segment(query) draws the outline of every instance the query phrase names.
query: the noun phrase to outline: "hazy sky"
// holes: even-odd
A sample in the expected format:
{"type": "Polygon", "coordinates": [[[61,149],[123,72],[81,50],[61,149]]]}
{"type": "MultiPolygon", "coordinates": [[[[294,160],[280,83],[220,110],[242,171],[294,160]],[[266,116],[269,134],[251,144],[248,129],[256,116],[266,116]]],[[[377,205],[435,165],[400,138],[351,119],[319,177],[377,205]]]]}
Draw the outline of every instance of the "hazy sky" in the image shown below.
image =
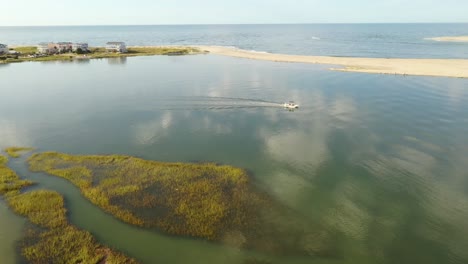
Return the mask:
{"type": "Polygon", "coordinates": [[[228,1],[212,0],[177,0],[173,1],[143,0],[89,0],[71,1],[49,0],[0,0],[4,8],[0,16],[0,26],[31,25],[96,25],[147,24],[228,24],[251,23],[355,23],[378,22],[468,22],[468,0],[232,0],[228,1]]]}

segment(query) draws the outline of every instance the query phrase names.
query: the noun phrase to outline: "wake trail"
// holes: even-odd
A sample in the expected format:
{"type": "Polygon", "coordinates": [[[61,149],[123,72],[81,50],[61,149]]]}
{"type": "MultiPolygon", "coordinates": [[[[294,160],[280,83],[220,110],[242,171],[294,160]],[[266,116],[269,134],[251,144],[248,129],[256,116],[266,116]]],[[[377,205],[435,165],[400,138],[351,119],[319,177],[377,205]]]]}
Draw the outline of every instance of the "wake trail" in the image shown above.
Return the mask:
{"type": "Polygon", "coordinates": [[[133,110],[149,111],[154,110],[216,110],[239,109],[269,108],[281,107],[283,103],[268,100],[248,98],[226,97],[202,96],[177,96],[175,97],[160,97],[156,100],[152,100],[148,102],[131,102],[128,106],[133,108],[133,110]],[[134,107],[136,105],[139,107],[134,107]]]}

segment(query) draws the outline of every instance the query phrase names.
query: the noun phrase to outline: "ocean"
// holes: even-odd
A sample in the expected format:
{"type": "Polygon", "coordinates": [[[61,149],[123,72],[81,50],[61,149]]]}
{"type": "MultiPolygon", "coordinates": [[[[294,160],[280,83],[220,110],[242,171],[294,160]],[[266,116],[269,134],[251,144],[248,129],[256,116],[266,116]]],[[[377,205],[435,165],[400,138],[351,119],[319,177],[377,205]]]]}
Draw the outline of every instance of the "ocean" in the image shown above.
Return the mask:
{"type": "Polygon", "coordinates": [[[306,55],[320,55],[354,57],[413,58],[468,58],[468,48],[466,43],[455,43],[439,42],[427,39],[432,37],[468,35],[468,24],[287,24],[281,25],[185,25],[163,26],[74,26],[52,27],[0,27],[0,42],[12,45],[34,45],[41,42],[60,41],[87,42],[91,45],[102,46],[109,41],[123,41],[130,45],[212,45],[229,46],[249,50],[264,52],[306,55]]]}

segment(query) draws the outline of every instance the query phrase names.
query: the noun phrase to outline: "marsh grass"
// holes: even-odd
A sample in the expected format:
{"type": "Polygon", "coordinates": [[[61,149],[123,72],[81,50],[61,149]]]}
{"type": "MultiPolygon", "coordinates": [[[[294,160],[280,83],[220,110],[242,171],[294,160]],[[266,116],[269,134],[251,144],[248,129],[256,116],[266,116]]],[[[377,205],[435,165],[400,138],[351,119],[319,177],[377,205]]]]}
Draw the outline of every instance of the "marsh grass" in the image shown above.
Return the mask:
{"type": "Polygon", "coordinates": [[[23,246],[22,252],[25,258],[32,263],[116,263],[138,263],[134,260],[129,258],[118,252],[109,249],[97,243],[90,233],[79,229],[69,224],[66,217],[66,211],[63,198],[59,193],[45,190],[40,190],[26,193],[15,196],[8,199],[9,206],[18,214],[27,217],[32,224],[22,242],[23,246]]]}
{"type": "Polygon", "coordinates": [[[21,180],[15,172],[7,167],[8,158],[0,154],[0,195],[13,195],[18,193],[23,188],[32,185],[33,183],[25,180],[21,180]]]}
{"type": "Polygon", "coordinates": [[[23,193],[20,193],[21,188],[32,184],[32,182],[20,180],[19,176],[13,171],[6,166],[8,161],[7,157],[0,155],[0,195],[4,196],[9,206],[14,212],[27,218],[30,224],[26,230],[21,245],[21,252],[25,259],[30,263],[36,264],[51,263],[84,263],[97,264],[126,263],[130,264],[137,263],[136,261],[127,257],[120,253],[98,244],[89,232],[80,230],[69,223],[66,216],[67,212],[65,208],[63,197],[57,192],[42,190],[23,193]]]}
{"type": "Polygon", "coordinates": [[[24,147],[9,147],[4,150],[9,156],[13,158],[17,158],[21,157],[22,154],[29,152],[34,150],[34,148],[24,147]]]}
{"type": "Polygon", "coordinates": [[[80,188],[86,198],[112,215],[130,224],[161,230],[169,234],[199,238],[223,243],[234,247],[253,249],[276,254],[331,255],[330,240],[326,231],[316,224],[304,221],[295,213],[275,201],[268,195],[255,188],[244,170],[229,166],[222,166],[211,163],[198,164],[180,163],[165,163],[145,160],[127,156],[76,156],[53,152],[35,154],[28,159],[31,171],[44,172],[67,179],[80,188]]]}

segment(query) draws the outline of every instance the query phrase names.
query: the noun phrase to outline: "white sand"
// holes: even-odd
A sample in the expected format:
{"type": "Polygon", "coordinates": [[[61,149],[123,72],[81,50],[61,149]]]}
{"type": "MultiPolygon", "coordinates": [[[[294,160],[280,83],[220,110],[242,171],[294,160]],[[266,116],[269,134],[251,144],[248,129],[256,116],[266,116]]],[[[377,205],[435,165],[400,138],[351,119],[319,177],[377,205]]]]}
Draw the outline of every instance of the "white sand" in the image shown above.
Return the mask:
{"type": "Polygon", "coordinates": [[[468,36],[449,36],[445,37],[442,37],[428,38],[428,40],[431,40],[445,42],[468,42],[468,36]]]}
{"type": "Polygon", "coordinates": [[[331,68],[331,70],[373,73],[410,75],[433,76],[468,78],[468,59],[397,59],[375,58],[340,57],[318,56],[306,56],[279,54],[264,53],[249,51],[233,48],[217,46],[198,46],[198,48],[213,54],[250,59],[263,60],[281,62],[309,63],[316,64],[326,64],[344,66],[343,68],[331,68]]]}

